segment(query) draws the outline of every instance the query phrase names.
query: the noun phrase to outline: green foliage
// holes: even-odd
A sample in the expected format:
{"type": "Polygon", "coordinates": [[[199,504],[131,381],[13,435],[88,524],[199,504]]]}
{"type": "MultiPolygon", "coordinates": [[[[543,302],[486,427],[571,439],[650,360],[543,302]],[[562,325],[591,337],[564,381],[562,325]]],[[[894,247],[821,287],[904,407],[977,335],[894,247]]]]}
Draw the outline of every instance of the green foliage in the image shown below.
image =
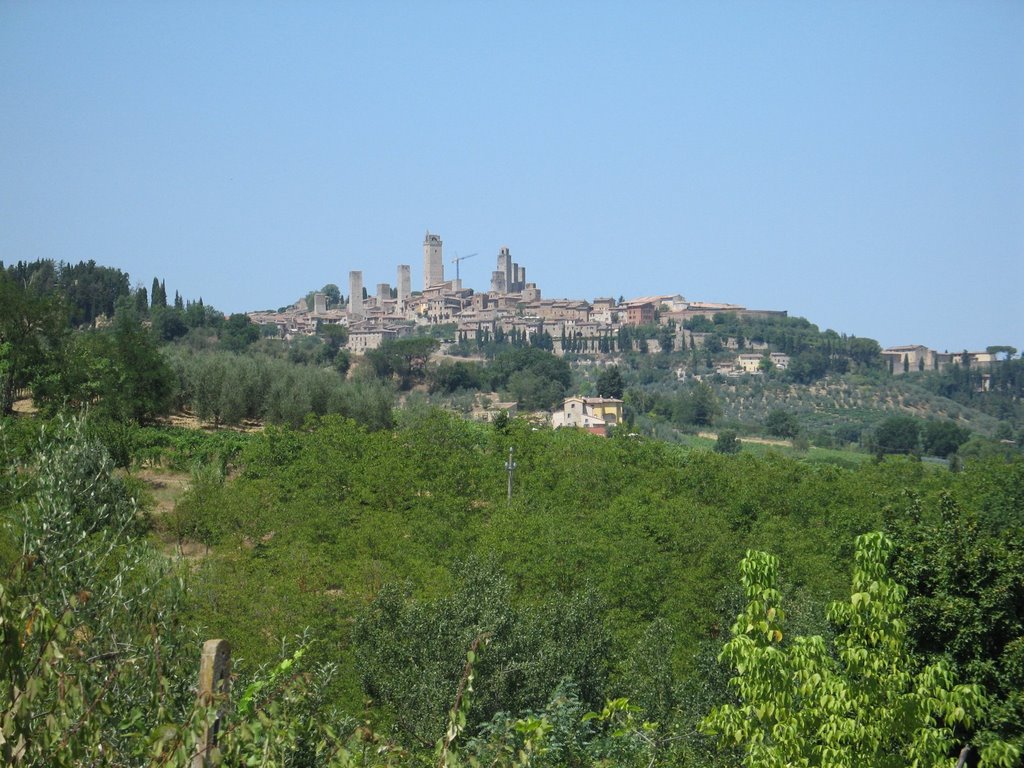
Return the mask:
{"type": "Polygon", "coordinates": [[[33,396],[38,406],[49,415],[65,407],[76,408],[86,406],[112,420],[147,422],[167,413],[172,403],[173,375],[151,334],[144,328],[132,308],[122,303],[111,330],[82,332],[67,338],[65,343],[50,355],[33,384],[33,396]]]}
{"type": "Polygon", "coordinates": [[[151,325],[151,332],[158,341],[163,342],[173,341],[186,335],[188,331],[188,327],[184,321],[183,310],[176,307],[157,306],[152,308],[150,313],[151,325]]]}
{"type": "Polygon", "coordinates": [[[954,454],[970,437],[970,431],[949,421],[932,421],[926,423],[921,435],[924,452],[928,455],[947,458],[954,454]]]}
{"type": "MultiPolygon", "coordinates": [[[[890,526],[896,546],[893,570],[895,578],[908,585],[907,616],[909,636],[913,650],[926,657],[947,656],[960,677],[984,687],[994,703],[976,738],[981,744],[997,735],[1024,750],[1024,603],[1024,510],[1010,506],[996,514],[971,499],[970,487],[978,482],[971,475],[992,471],[987,466],[969,465],[960,479],[963,485],[926,504],[914,494],[894,510],[890,526]]],[[[1001,505],[1014,500],[1001,498],[1001,505]]]]}
{"type": "Polygon", "coordinates": [[[727,429],[719,432],[714,448],[715,452],[723,454],[738,454],[742,449],[742,445],[738,438],[736,431],[727,429]]]}
{"type": "Polygon", "coordinates": [[[424,744],[443,729],[447,699],[457,687],[462,669],[463,650],[477,637],[486,635],[489,647],[477,667],[478,679],[470,725],[491,718],[500,711],[516,712],[542,705],[562,680],[572,680],[585,700],[596,706],[602,700],[610,646],[602,618],[603,608],[594,594],[583,594],[525,609],[513,605],[510,583],[493,569],[471,561],[459,569],[459,583],[452,595],[428,601],[414,601],[395,587],[385,587],[357,623],[354,639],[357,663],[365,693],[389,707],[399,729],[424,744]]]}
{"type": "Polygon", "coordinates": [[[383,342],[379,348],[367,351],[363,358],[371,366],[378,377],[385,380],[395,379],[400,389],[406,390],[425,380],[429,357],[439,346],[439,341],[429,337],[412,337],[383,342]]]}
{"type": "Polygon", "coordinates": [[[984,371],[964,365],[955,364],[940,372],[930,373],[920,378],[920,385],[929,391],[1012,423],[1019,428],[1024,422],[1024,358],[1000,360],[984,371]]]}
{"type": "Polygon", "coordinates": [[[483,386],[485,379],[485,374],[482,368],[478,363],[464,362],[459,361],[453,362],[444,361],[431,368],[428,373],[429,389],[431,393],[437,392],[450,394],[462,390],[478,390],[483,386]]]}
{"type": "MultiPolygon", "coordinates": [[[[1021,461],[969,464],[957,475],[896,457],[848,470],[793,461],[775,454],[719,456],[621,435],[605,440],[574,432],[534,431],[522,420],[509,420],[502,431],[422,409],[393,430],[372,432],[334,415],[307,421],[300,430],[272,426],[258,435],[126,427],[123,436],[102,437],[140,461],[195,468],[191,488],[159,525],[177,539],[208,544],[208,554],[179,574],[141,538],[147,525],[95,438],[108,429],[85,425],[69,438],[60,422],[7,421],[0,442],[8,471],[0,476],[0,506],[9,522],[0,560],[21,563],[22,542],[43,540],[26,574],[5,584],[24,623],[44,607],[57,622],[72,599],[63,657],[32,711],[30,741],[56,754],[37,714],[48,706],[75,742],[73,764],[96,742],[124,764],[144,763],[148,753],[184,762],[212,709],[195,707],[189,689],[195,674],[194,628],[231,639],[238,657],[266,666],[239,678],[236,697],[223,708],[221,763],[384,765],[429,760],[438,739],[456,723],[446,756],[449,765],[715,765],[694,729],[695,714],[724,701],[724,688],[700,652],[716,637],[733,590],[724,567],[740,550],[769,544],[791,564],[788,581],[775,586],[798,633],[819,634],[839,656],[818,661],[838,690],[862,645],[874,659],[863,598],[840,621],[833,644],[821,608],[844,592],[840,574],[852,561],[851,538],[882,523],[883,505],[897,540],[896,569],[910,585],[901,667],[893,649],[876,678],[946,683],[943,671],[921,679],[914,652],[926,666],[948,651],[951,674],[984,688],[993,706],[956,733],[991,751],[1019,734],[1019,615],[1021,461]],[[471,705],[450,706],[466,673],[465,650],[482,631],[492,635],[473,665],[471,705]],[[274,649],[298,627],[311,628],[301,655],[274,649]],[[515,498],[506,502],[504,463],[512,445],[517,462],[515,498]],[[60,680],[86,707],[54,710],[60,680]],[[87,728],[74,726],[97,700],[87,728]],[[100,556],[60,556],[68,547],[100,556]],[[159,659],[147,651],[159,636],[159,659]],[[921,502],[907,505],[907,487],[921,502]]],[[[860,587],[881,605],[895,595],[881,577],[879,591],[860,587]]],[[[901,620],[895,608],[880,613],[888,633],[901,620]]],[[[788,638],[777,649],[794,653],[788,638]]]]}
{"type": "Polygon", "coordinates": [[[713,334],[705,340],[705,349],[714,353],[722,349],[724,339],[732,338],[767,344],[774,350],[792,356],[785,376],[790,380],[808,385],[829,373],[840,374],[853,370],[864,372],[878,370],[882,368],[881,348],[875,340],[842,335],[831,330],[821,331],[804,318],[788,317],[744,318],[732,313],[716,313],[710,322],[704,317],[693,318],[683,326],[692,331],[713,334]]]}
{"type": "Polygon", "coordinates": [[[18,390],[31,384],[38,372],[61,344],[67,322],[65,312],[58,299],[35,287],[20,284],[5,271],[0,271],[0,344],[3,349],[0,366],[0,415],[11,414],[18,390]]]}
{"type": "Polygon", "coordinates": [[[234,352],[240,352],[260,338],[260,330],[245,314],[235,313],[228,318],[219,329],[220,344],[224,349],[234,352]]]}
{"type": "Polygon", "coordinates": [[[622,399],[624,391],[624,384],[622,376],[618,366],[612,366],[602,369],[597,378],[596,388],[599,397],[622,399]]]}
{"type": "MultiPolygon", "coordinates": [[[[165,467],[177,471],[190,471],[199,466],[216,469],[223,474],[227,472],[230,465],[235,463],[244,446],[251,440],[252,436],[242,432],[224,430],[212,431],[165,427],[141,427],[131,430],[130,436],[133,464],[137,466],[165,467]]],[[[105,435],[101,430],[97,435],[107,445],[105,435]]]]}
{"type": "Polygon", "coordinates": [[[247,419],[299,427],[310,414],[340,413],[375,429],[391,427],[394,392],[391,386],[369,377],[356,377],[348,381],[334,369],[292,363],[258,354],[239,355],[218,351],[193,352],[176,348],[170,356],[170,364],[175,374],[179,406],[192,410],[201,420],[218,424],[238,424],[247,419]]]}
{"type": "Polygon", "coordinates": [[[775,409],[770,412],[765,420],[765,428],[768,434],[785,438],[795,438],[800,432],[799,422],[794,414],[783,410],[775,409]]]}
{"type": "Polygon", "coordinates": [[[700,426],[710,426],[721,412],[716,396],[709,386],[703,382],[698,382],[689,388],[689,392],[682,392],[673,405],[672,417],[675,422],[681,424],[692,424],[700,426]]]}
{"type": "MultiPolygon", "coordinates": [[[[858,537],[851,598],[831,605],[828,616],[839,628],[831,654],[822,636],[798,637],[783,646],[783,616],[777,584],[778,559],[762,552],[749,552],[742,565],[743,584],[749,603],[732,628],[733,636],[719,657],[737,671],[730,683],[740,702],[717,707],[703,722],[701,727],[738,751],[745,766],[808,765],[855,766],[941,765],[956,742],[954,725],[970,726],[985,712],[985,697],[979,685],[954,685],[952,674],[943,660],[928,665],[915,674],[906,643],[906,626],[902,618],[906,590],[889,578],[886,565],[893,544],[878,533],[858,537]]],[[[1021,754],[1013,746],[995,741],[982,750],[982,765],[1013,766],[1021,754]]]]}
{"type": "Polygon", "coordinates": [[[5,764],[32,766],[68,766],[89,763],[121,765],[143,757],[148,747],[144,733],[161,721],[181,715],[190,697],[181,652],[190,635],[175,619],[183,588],[172,568],[152,553],[142,539],[138,510],[125,485],[113,474],[113,464],[100,445],[89,438],[81,420],[59,421],[41,434],[31,462],[20,468],[18,494],[21,515],[8,519],[5,534],[20,544],[21,555],[10,567],[0,587],[0,626],[3,636],[0,676],[11,683],[0,690],[0,719],[3,723],[5,764]]]}
{"type": "Polygon", "coordinates": [[[886,454],[916,454],[920,453],[921,427],[921,422],[914,417],[902,415],[888,417],[875,428],[872,439],[872,445],[875,453],[879,456],[886,454]]]}
{"type": "Polygon", "coordinates": [[[75,264],[55,263],[51,260],[41,260],[33,262],[20,262],[7,268],[6,273],[16,284],[38,296],[53,300],[62,297],[68,307],[70,323],[74,326],[89,325],[102,316],[113,317],[117,303],[121,299],[130,295],[129,276],[119,269],[99,266],[92,260],[75,264]]]}
{"type": "Polygon", "coordinates": [[[492,389],[506,391],[524,408],[532,410],[550,409],[563,400],[572,380],[571,371],[567,362],[550,352],[534,347],[526,347],[506,351],[496,356],[489,368],[492,389]]]}

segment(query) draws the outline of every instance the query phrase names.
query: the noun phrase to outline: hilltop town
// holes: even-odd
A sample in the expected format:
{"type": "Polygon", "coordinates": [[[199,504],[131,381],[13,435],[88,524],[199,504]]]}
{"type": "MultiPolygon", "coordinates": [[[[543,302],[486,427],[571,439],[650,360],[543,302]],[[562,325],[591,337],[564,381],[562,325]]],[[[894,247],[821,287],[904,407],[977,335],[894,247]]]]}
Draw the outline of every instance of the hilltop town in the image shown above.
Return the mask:
{"type": "MultiPolygon", "coordinates": [[[[315,335],[322,326],[337,325],[347,328],[347,350],[358,356],[383,344],[430,329],[450,331],[447,342],[515,337],[529,342],[547,334],[552,351],[559,356],[569,351],[608,354],[623,351],[623,328],[662,328],[660,333],[625,335],[625,343],[634,351],[660,352],[704,349],[710,334],[691,329],[693,320],[727,313],[741,319],[788,318],[787,309],[753,309],[739,304],[688,300],[680,292],[627,298],[544,298],[539,284],[528,281],[526,267],[513,260],[509,247],[501,246],[487,292],[464,286],[459,274],[459,263],[469,256],[452,258],[457,277],[446,280],[442,238],[428,230],[423,241],[423,282],[420,290],[413,290],[411,265],[397,264],[396,284],[379,283],[371,293],[364,284],[362,271],[349,271],[348,298],[319,291],[277,311],[251,311],[246,314],[255,325],[276,326],[281,338],[315,335]]],[[[943,370],[955,363],[982,368],[996,361],[998,354],[990,351],[939,352],[922,345],[904,345],[882,349],[880,353],[890,372],[897,375],[911,371],[943,370]]],[[[731,359],[717,363],[716,373],[726,376],[758,375],[769,366],[785,371],[790,357],[762,341],[728,339],[724,348],[737,352],[731,359]]]]}

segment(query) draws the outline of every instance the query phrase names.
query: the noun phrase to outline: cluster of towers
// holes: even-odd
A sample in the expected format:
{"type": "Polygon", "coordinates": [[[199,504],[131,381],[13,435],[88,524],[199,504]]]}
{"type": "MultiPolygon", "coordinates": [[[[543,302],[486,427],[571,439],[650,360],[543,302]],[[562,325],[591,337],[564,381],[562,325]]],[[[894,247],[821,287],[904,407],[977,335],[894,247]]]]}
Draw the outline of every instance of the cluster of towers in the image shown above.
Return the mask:
{"type": "MultiPolygon", "coordinates": [[[[497,257],[497,269],[492,272],[490,289],[492,293],[502,294],[521,293],[526,289],[526,268],[513,261],[508,246],[502,246],[497,257]]],[[[423,245],[424,251],[424,290],[439,287],[446,287],[456,290],[462,290],[457,281],[447,285],[444,276],[442,241],[440,236],[427,231],[423,245]]]]}
{"type": "MultiPolygon", "coordinates": [[[[459,280],[446,281],[444,276],[443,245],[440,236],[427,231],[423,244],[424,264],[424,292],[442,290],[460,291],[462,287],[459,280]]],[[[509,248],[503,245],[497,257],[497,270],[491,273],[491,293],[510,294],[520,293],[527,289],[525,268],[512,261],[509,248]]],[[[397,299],[394,310],[400,314],[405,312],[412,296],[411,283],[411,269],[409,265],[399,265],[397,269],[397,290],[395,296],[389,283],[378,283],[376,293],[376,307],[383,307],[385,303],[397,299]]],[[[367,316],[363,293],[363,271],[349,271],[349,292],[350,302],[348,312],[350,318],[361,319],[367,316]]]]}
{"type": "Polygon", "coordinates": [[[522,293],[526,286],[526,268],[512,261],[508,246],[502,246],[497,258],[497,269],[492,273],[491,282],[491,292],[500,294],[509,293],[522,293]]]}
{"type": "MultiPolygon", "coordinates": [[[[363,280],[362,271],[349,271],[349,317],[354,318],[360,318],[365,317],[363,297],[363,280]]],[[[398,265],[397,272],[397,307],[403,312],[411,295],[411,265],[398,265]]],[[[387,283],[378,283],[376,289],[377,306],[383,306],[385,302],[392,299],[391,285],[387,283]]]]}

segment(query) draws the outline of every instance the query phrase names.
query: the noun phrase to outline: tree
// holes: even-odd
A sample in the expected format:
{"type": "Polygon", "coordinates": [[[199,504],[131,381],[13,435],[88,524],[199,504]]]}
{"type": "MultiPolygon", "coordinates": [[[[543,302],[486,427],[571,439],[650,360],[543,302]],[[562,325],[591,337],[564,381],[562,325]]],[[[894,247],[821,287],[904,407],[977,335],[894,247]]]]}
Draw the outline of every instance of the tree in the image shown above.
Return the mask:
{"type": "Polygon", "coordinates": [[[675,329],[674,323],[660,326],[657,331],[657,338],[662,353],[667,354],[674,351],[675,329]]]}
{"type": "Polygon", "coordinates": [[[886,419],[877,426],[873,435],[873,444],[876,455],[880,456],[884,454],[917,454],[920,448],[921,424],[919,420],[913,417],[904,415],[896,415],[886,419]]]}
{"type": "Polygon", "coordinates": [[[472,560],[456,565],[457,586],[453,594],[432,600],[417,600],[395,585],[386,585],[356,622],[353,643],[363,691],[393,710],[396,725],[419,742],[429,744],[442,732],[450,702],[464,667],[466,648],[481,634],[489,637],[488,649],[480,658],[470,722],[486,721],[500,711],[515,712],[542,706],[559,684],[569,680],[585,703],[597,707],[604,702],[611,642],[604,620],[605,605],[593,592],[583,592],[529,606],[515,606],[511,583],[492,565],[472,560]]]}
{"type": "Polygon", "coordinates": [[[847,343],[847,353],[851,360],[865,367],[874,368],[878,368],[882,366],[881,348],[877,341],[867,338],[850,337],[847,343]]]}
{"type": "Polygon", "coordinates": [[[158,307],[165,308],[167,305],[166,291],[163,283],[154,277],[150,292],[151,310],[158,307]]]}
{"type": "Polygon", "coordinates": [[[379,379],[397,378],[400,389],[409,389],[415,384],[424,382],[427,364],[431,354],[439,347],[439,342],[433,338],[422,336],[383,342],[379,348],[367,351],[364,358],[374,370],[379,379]]]}
{"type": "Polygon", "coordinates": [[[342,302],[340,289],[336,284],[330,283],[322,287],[321,292],[325,294],[327,301],[327,307],[330,308],[340,306],[342,302]]]}
{"type": "Polygon", "coordinates": [[[492,389],[509,391],[523,407],[534,409],[550,408],[563,398],[572,380],[572,375],[568,363],[550,352],[533,347],[511,349],[498,355],[489,368],[492,389]]]}
{"type": "Polygon", "coordinates": [[[609,398],[621,399],[624,391],[624,382],[620,370],[618,366],[612,366],[603,369],[598,375],[596,385],[597,392],[600,397],[609,398]]]}
{"type": "Polygon", "coordinates": [[[108,414],[117,419],[145,422],[166,413],[170,407],[173,390],[173,374],[152,336],[141,324],[129,307],[122,305],[116,315],[113,331],[109,338],[108,356],[111,363],[104,372],[104,385],[101,403],[108,414]]]}
{"type": "MultiPolygon", "coordinates": [[[[978,744],[997,736],[1024,746],[1024,616],[1024,519],[1024,511],[1009,498],[1006,507],[1013,512],[1005,519],[979,512],[975,506],[957,502],[957,494],[943,491],[934,502],[909,495],[909,508],[892,515],[888,526],[895,544],[893,576],[908,586],[907,623],[912,652],[948,658],[960,676],[985,688],[993,701],[987,719],[974,739],[978,744]]],[[[958,478],[970,486],[1000,493],[1008,477],[1005,463],[973,465],[974,478],[958,478]]]]}
{"type": "Polygon", "coordinates": [[[188,328],[183,318],[183,313],[180,309],[163,306],[156,306],[151,311],[151,329],[154,336],[162,342],[175,340],[187,334],[188,328]]]}
{"type": "Polygon", "coordinates": [[[483,372],[479,364],[471,362],[449,362],[445,361],[432,368],[428,374],[430,392],[442,392],[448,394],[461,390],[479,390],[484,377],[483,372]]]}
{"type": "Polygon", "coordinates": [[[828,372],[830,363],[828,355],[822,349],[813,349],[796,354],[792,357],[787,368],[787,374],[790,379],[802,384],[810,384],[821,378],[828,372]]]}
{"type": "Polygon", "coordinates": [[[722,413],[714,392],[709,385],[702,381],[692,385],[686,390],[680,392],[672,407],[672,420],[678,424],[693,424],[699,426],[710,426],[716,417],[722,413]]]}
{"type": "Polygon", "coordinates": [[[715,452],[725,454],[735,454],[741,452],[742,446],[735,430],[723,430],[719,432],[714,448],[715,452]]]}
{"type": "Polygon", "coordinates": [[[149,308],[149,301],[147,289],[143,286],[139,286],[135,292],[135,311],[139,317],[144,317],[148,314],[149,308]]]}
{"type": "MultiPolygon", "coordinates": [[[[749,602],[732,627],[732,637],[718,658],[737,672],[729,682],[739,702],[716,707],[701,723],[701,730],[738,749],[747,768],[794,765],[902,767],[948,765],[947,756],[958,745],[954,727],[972,725],[984,712],[988,701],[979,685],[956,685],[946,661],[932,662],[914,674],[914,661],[907,647],[903,607],[907,591],[888,577],[887,562],[894,545],[881,532],[858,536],[850,600],[831,604],[828,617],[840,631],[829,645],[822,636],[800,637],[784,643],[782,610],[777,586],[778,560],[765,552],[748,552],[741,565],[742,583],[749,602]]],[[[1013,746],[996,740],[982,749],[982,765],[1015,766],[1021,753],[1013,746]]]]}
{"type": "Polygon", "coordinates": [[[58,273],[58,287],[65,297],[70,313],[71,324],[75,326],[90,325],[100,316],[113,317],[118,300],[131,294],[128,274],[118,269],[97,266],[94,260],[73,265],[60,265],[58,273]]]}
{"type": "Polygon", "coordinates": [[[67,318],[62,304],[56,297],[43,295],[20,285],[5,272],[0,271],[0,344],[4,349],[0,366],[0,416],[12,413],[17,390],[30,385],[37,372],[52,356],[61,343],[66,331],[67,318]]]}
{"type": "Polygon", "coordinates": [[[260,330],[250,319],[246,314],[236,313],[231,315],[223,325],[220,334],[220,345],[229,351],[240,352],[258,340],[260,336],[260,330]]]}
{"type": "Polygon", "coordinates": [[[950,421],[933,421],[926,422],[923,430],[922,439],[924,451],[927,455],[948,458],[958,450],[970,437],[970,431],[950,421]]]}
{"type": "Polygon", "coordinates": [[[795,414],[778,409],[771,411],[765,421],[765,428],[768,434],[780,437],[793,439],[799,434],[800,430],[799,423],[795,414]]]}
{"type": "Polygon", "coordinates": [[[986,347],[986,352],[993,355],[1003,354],[1005,355],[1004,360],[1009,360],[1017,353],[1017,349],[1014,347],[1006,345],[995,345],[986,347]]]}
{"type": "Polygon", "coordinates": [[[348,341],[349,335],[348,327],[336,324],[321,324],[318,330],[318,334],[323,338],[327,348],[329,360],[335,360],[339,352],[343,350],[348,341]]]}

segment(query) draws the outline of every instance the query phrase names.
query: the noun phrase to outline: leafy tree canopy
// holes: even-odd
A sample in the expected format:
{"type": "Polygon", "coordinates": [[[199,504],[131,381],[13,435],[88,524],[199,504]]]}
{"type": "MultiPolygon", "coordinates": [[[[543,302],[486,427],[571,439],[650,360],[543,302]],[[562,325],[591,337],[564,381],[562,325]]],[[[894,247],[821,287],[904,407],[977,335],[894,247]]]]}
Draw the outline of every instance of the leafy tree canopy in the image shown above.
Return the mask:
{"type": "MultiPolygon", "coordinates": [[[[979,685],[957,684],[947,663],[937,660],[916,672],[907,646],[903,607],[907,591],[888,576],[887,562],[893,543],[880,533],[858,536],[850,600],[831,604],[828,617],[840,630],[830,645],[820,636],[796,637],[787,643],[783,633],[784,617],[777,586],[778,560],[764,552],[749,552],[741,565],[742,583],[749,603],[737,619],[720,658],[737,672],[729,683],[740,701],[715,708],[700,727],[738,751],[748,768],[788,765],[873,766],[942,765],[951,749],[960,747],[954,727],[974,728],[986,714],[986,696],[979,685]]],[[[1011,744],[994,739],[981,750],[982,766],[1015,766],[1021,752],[1011,744]]]]}
{"type": "Polygon", "coordinates": [[[611,366],[602,369],[597,378],[596,386],[599,397],[622,399],[624,391],[624,382],[618,366],[611,366]]]}

